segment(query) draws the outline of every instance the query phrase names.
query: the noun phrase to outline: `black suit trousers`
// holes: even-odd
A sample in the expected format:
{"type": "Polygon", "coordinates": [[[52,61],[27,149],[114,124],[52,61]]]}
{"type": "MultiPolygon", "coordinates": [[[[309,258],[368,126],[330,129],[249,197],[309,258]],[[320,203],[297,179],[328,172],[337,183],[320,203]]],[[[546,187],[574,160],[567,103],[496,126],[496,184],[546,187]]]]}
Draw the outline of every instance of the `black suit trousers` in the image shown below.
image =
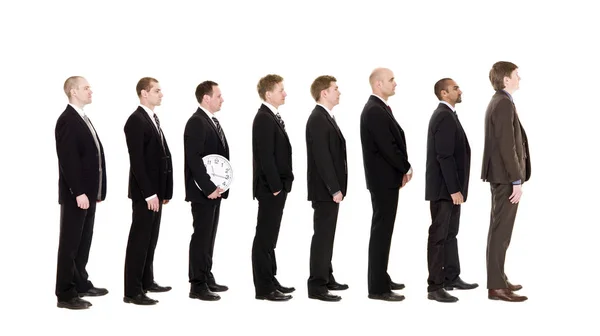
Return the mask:
{"type": "Polygon", "coordinates": [[[77,297],[79,292],[85,292],[94,286],[88,279],[88,274],[86,270],[92,240],[96,206],[95,197],[90,200],[89,208],[85,210],[77,206],[76,200],[66,199],[61,206],[59,242],[57,262],[57,273],[55,293],[57,297],[58,301],[66,301],[72,298],[77,297]]]}
{"type": "Polygon", "coordinates": [[[213,253],[219,218],[221,200],[219,197],[215,203],[192,203],[191,208],[193,219],[193,225],[194,231],[190,240],[189,253],[189,281],[191,285],[191,292],[197,292],[202,289],[204,289],[209,285],[215,284],[215,280],[211,271],[213,262],[213,253]]]}
{"type": "Polygon", "coordinates": [[[430,209],[432,221],[429,230],[427,249],[427,255],[429,274],[428,281],[428,291],[431,292],[443,288],[445,283],[449,283],[455,280],[460,274],[460,267],[457,243],[457,236],[459,229],[460,211],[461,205],[454,205],[452,201],[444,200],[430,201],[430,209]]]}
{"type": "Polygon", "coordinates": [[[283,189],[277,196],[271,195],[257,196],[259,205],[258,210],[256,232],[253,243],[252,253],[253,278],[256,295],[265,295],[275,290],[278,283],[275,277],[277,273],[277,266],[275,254],[275,250],[278,238],[282,216],[287,196],[287,192],[283,189]]]}
{"type": "Polygon", "coordinates": [[[395,221],[399,195],[399,188],[392,188],[394,189],[371,190],[371,199],[373,211],[369,246],[368,269],[368,290],[369,294],[381,294],[391,292],[391,278],[387,272],[391,242],[395,221]]]}
{"type": "Polygon", "coordinates": [[[339,209],[339,204],[332,201],[313,201],[312,206],[314,210],[314,215],[313,219],[314,225],[314,233],[312,239],[310,253],[310,276],[307,283],[309,294],[317,294],[327,292],[327,284],[334,281],[333,275],[332,260],[334,240],[339,209]]]}
{"type": "Polygon", "coordinates": [[[136,295],[141,294],[152,285],[154,281],[153,264],[154,254],[159,234],[162,210],[162,202],[159,203],[159,211],[157,212],[148,209],[147,201],[143,200],[134,200],[132,203],[132,224],[130,230],[126,251],[125,266],[125,296],[132,297],[136,295]]]}

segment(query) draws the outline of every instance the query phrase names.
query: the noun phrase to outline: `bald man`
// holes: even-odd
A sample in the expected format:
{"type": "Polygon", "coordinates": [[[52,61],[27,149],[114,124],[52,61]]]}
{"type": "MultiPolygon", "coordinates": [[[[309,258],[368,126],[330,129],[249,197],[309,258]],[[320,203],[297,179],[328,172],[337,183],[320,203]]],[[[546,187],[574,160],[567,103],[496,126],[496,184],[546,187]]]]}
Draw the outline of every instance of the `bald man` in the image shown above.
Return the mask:
{"type": "Polygon", "coordinates": [[[408,159],[404,132],[396,120],[388,103],[388,98],[394,95],[396,84],[393,72],[389,69],[383,68],[376,68],[369,77],[372,93],[364,107],[360,121],[360,125],[363,159],[367,188],[370,192],[373,211],[369,246],[368,269],[368,298],[389,301],[402,301],[405,297],[391,291],[403,289],[405,284],[396,283],[392,281],[387,271],[391,241],[396,214],[399,194],[399,189],[412,179],[412,169],[408,159]]]}
{"type": "Polygon", "coordinates": [[[59,168],[59,203],[61,208],[59,242],[57,263],[56,294],[59,308],[76,309],[86,309],[91,306],[91,302],[80,299],[80,296],[102,296],[109,292],[103,288],[97,288],[88,280],[87,265],[93,232],[96,204],[104,200],[106,196],[106,174],[104,153],[102,145],[94,127],[84,111],[84,107],[92,102],[92,90],[87,80],[79,76],[71,76],[65,82],[63,88],[69,102],[65,110],[57,120],[55,131],[56,146],[59,168]]]}

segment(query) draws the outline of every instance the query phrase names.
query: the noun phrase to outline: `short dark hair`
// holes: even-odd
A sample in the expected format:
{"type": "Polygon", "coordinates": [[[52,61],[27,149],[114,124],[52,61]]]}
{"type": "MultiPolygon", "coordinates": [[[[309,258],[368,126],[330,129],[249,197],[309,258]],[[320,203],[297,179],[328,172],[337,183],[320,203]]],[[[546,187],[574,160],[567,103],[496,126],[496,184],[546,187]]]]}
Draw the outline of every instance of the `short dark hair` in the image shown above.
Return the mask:
{"type": "Polygon", "coordinates": [[[434,86],[434,92],[436,96],[439,100],[442,100],[441,90],[449,91],[447,89],[448,85],[448,81],[450,81],[453,79],[449,78],[444,78],[437,81],[434,86]]]}
{"type": "Polygon", "coordinates": [[[266,100],[266,92],[271,91],[274,89],[275,85],[283,81],[283,79],[281,76],[274,74],[270,74],[260,79],[257,85],[257,90],[259,95],[262,100],[266,100]]]}
{"type": "Polygon", "coordinates": [[[504,81],[504,77],[511,77],[512,72],[519,68],[514,63],[503,61],[495,63],[489,73],[489,78],[493,88],[497,91],[501,90],[505,88],[504,81]]]}
{"type": "Polygon", "coordinates": [[[204,95],[207,95],[212,96],[213,92],[213,87],[218,85],[217,83],[209,80],[208,80],[199,84],[196,89],[195,94],[198,103],[202,103],[202,102],[204,95]]]}
{"type": "Polygon", "coordinates": [[[159,81],[154,78],[150,77],[142,77],[138,82],[136,86],[136,91],[139,98],[141,95],[141,91],[143,90],[150,91],[151,88],[153,83],[159,83],[157,82],[159,81]]]}
{"type": "Polygon", "coordinates": [[[316,78],[313,82],[310,89],[311,94],[313,98],[317,101],[320,99],[320,95],[322,90],[326,90],[330,87],[332,82],[337,82],[336,78],[332,76],[327,75],[323,75],[316,78]]]}

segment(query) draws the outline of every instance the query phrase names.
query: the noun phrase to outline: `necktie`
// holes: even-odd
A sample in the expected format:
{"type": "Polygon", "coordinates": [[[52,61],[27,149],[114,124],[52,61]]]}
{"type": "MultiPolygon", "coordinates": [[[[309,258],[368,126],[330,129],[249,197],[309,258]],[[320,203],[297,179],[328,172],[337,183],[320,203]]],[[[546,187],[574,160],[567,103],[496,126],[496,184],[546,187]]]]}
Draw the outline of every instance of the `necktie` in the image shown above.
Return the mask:
{"type": "Polygon", "coordinates": [[[102,158],[100,146],[97,136],[97,135],[88,117],[84,113],[83,118],[91,133],[93,137],[96,147],[97,147],[99,163],[99,185],[97,197],[97,201],[101,199],[102,183],[102,158]]]}
{"type": "Polygon", "coordinates": [[[281,116],[278,111],[275,116],[276,116],[277,121],[280,123],[284,130],[285,130],[285,124],[281,117],[281,116]]]}
{"type": "Polygon", "coordinates": [[[224,147],[225,145],[225,136],[221,126],[219,122],[216,117],[212,117],[212,119],[214,122],[216,126],[218,133],[220,139],[224,147]]]}
{"type": "Polygon", "coordinates": [[[164,142],[163,134],[162,130],[160,126],[160,122],[155,112],[153,115],[155,120],[159,135],[160,135],[161,140],[161,144],[163,148],[163,150],[165,149],[164,142]]]}
{"type": "Polygon", "coordinates": [[[339,130],[339,127],[336,121],[336,119],[334,115],[332,115],[332,117],[333,123],[335,128],[339,130]]]}

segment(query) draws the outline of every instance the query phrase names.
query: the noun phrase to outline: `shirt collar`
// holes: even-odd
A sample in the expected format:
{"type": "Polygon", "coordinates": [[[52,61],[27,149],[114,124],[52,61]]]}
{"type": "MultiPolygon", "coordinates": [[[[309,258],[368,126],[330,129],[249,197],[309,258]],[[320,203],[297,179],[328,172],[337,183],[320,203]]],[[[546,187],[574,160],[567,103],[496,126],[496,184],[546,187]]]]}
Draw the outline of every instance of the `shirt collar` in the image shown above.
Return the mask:
{"type": "Polygon", "coordinates": [[[447,105],[453,112],[456,112],[455,108],[448,103],[448,102],[441,100],[440,99],[440,103],[447,105]]]}

